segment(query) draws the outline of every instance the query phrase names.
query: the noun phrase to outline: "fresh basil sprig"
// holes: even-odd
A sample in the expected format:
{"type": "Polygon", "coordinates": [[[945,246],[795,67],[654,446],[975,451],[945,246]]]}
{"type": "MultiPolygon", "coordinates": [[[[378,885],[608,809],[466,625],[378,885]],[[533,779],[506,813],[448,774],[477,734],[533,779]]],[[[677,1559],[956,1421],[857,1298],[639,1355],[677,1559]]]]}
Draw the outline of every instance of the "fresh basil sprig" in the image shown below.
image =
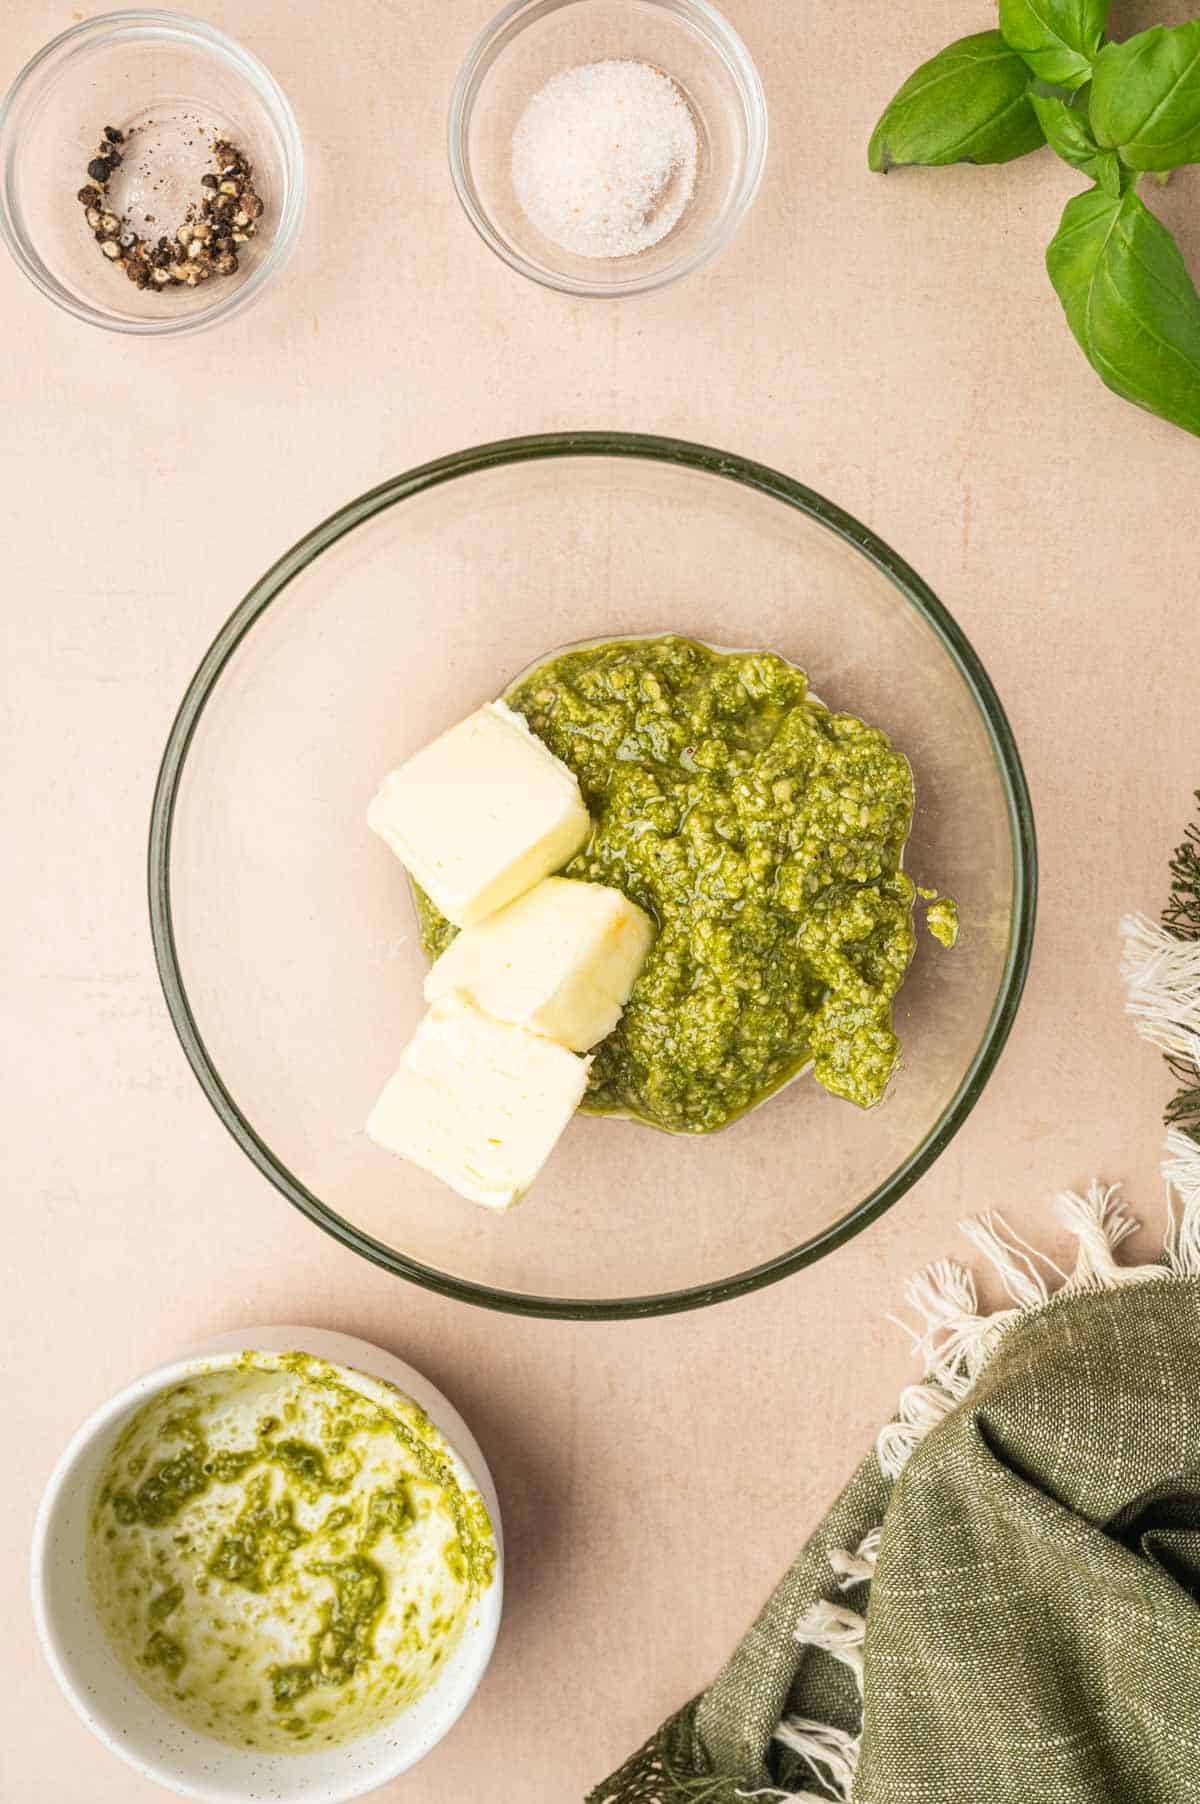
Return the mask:
{"type": "Polygon", "coordinates": [[[1045,139],[1029,98],[1030,72],[1020,57],[1005,43],[999,31],[990,30],[957,40],[919,68],[901,88],[877,125],[868,152],[870,169],[882,172],[905,164],[945,165],[957,162],[994,163],[1012,160],[1040,147],[1045,139]]]}
{"type": "Polygon", "coordinates": [[[897,165],[1011,161],[1047,142],[1063,160],[1092,179],[1094,187],[1070,201],[1047,254],[1047,268],[1073,333],[1103,382],[1118,395],[1200,437],[1200,297],[1173,236],[1147,207],[1135,188],[1140,175],[1200,161],[1200,18],[1174,28],[1156,27],[1118,44],[1104,41],[1109,0],[1000,0],[1000,29],[960,39],[916,71],[885,110],[870,140],[869,167],[884,172],[897,165]]]}

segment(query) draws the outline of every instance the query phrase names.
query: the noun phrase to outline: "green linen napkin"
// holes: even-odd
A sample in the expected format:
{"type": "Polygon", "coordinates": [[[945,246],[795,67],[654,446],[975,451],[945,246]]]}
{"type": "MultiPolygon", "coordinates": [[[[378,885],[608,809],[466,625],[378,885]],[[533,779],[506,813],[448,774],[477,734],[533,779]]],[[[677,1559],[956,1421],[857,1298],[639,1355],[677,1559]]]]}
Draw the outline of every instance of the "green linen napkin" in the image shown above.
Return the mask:
{"type": "Polygon", "coordinates": [[[1162,1048],[1184,1087],[1172,1105],[1164,1166],[1171,1222],[1160,1262],[1122,1267],[1115,1251],[1136,1226],[1113,1188],[1059,1198],[1059,1211],[1079,1241],[1075,1271],[1063,1274],[992,1215],[963,1228],[1001,1276],[1012,1307],[982,1316],[970,1272],[945,1260],[908,1286],[925,1377],[902,1396],[900,1408],[710,1688],[668,1721],[617,1775],[591,1793],[591,1804],[730,1804],[748,1797],[872,1804],[1165,1804],[1200,1798],[1200,856],[1195,832],[1176,857],[1174,899],[1161,928],[1139,916],[1124,922],[1129,1008],[1141,1032],[1162,1048]],[[1196,914],[1179,914],[1180,883],[1190,884],[1196,914]]]}

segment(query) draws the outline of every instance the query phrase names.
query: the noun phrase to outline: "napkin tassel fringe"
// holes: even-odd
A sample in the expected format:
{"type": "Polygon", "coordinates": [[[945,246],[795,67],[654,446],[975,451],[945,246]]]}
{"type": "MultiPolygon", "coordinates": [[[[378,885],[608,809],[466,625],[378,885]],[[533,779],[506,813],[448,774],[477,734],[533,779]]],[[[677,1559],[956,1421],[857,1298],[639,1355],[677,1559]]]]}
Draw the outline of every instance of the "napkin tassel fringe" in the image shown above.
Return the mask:
{"type": "MultiPolygon", "coordinates": [[[[781,1720],[773,1739],[803,1760],[826,1789],[821,1791],[746,1793],[746,1797],[766,1797],[795,1804],[850,1804],[859,1755],[860,1735],[808,1718],[792,1715],[781,1720]]],[[[866,1621],[864,1614],[831,1601],[819,1601],[798,1621],[794,1635],[803,1648],[824,1651],[852,1672],[861,1702],[863,1682],[866,1621]]],[[[872,1578],[879,1545],[879,1530],[873,1530],[855,1552],[832,1550],[829,1557],[843,1591],[872,1578]]]]}
{"type": "Polygon", "coordinates": [[[868,1533],[854,1552],[832,1548],[828,1555],[830,1564],[838,1580],[838,1589],[844,1592],[863,1582],[870,1582],[874,1577],[881,1537],[881,1529],[875,1528],[868,1533]]]}
{"type": "Polygon", "coordinates": [[[1012,1306],[987,1314],[980,1312],[974,1278],[966,1268],[950,1260],[938,1261],[907,1284],[905,1298],[922,1325],[909,1331],[926,1377],[902,1392],[896,1418],[882,1429],[876,1445],[882,1471],[896,1480],[916,1448],[968,1393],[1004,1333],[1017,1321],[1046,1306],[1054,1294],[1106,1289],[1164,1278],[1200,1276],[1200,1145],[1180,1129],[1167,1134],[1163,1167],[1168,1199],[1168,1222],[1161,1261],[1128,1267],[1119,1263],[1116,1252],[1139,1225],[1122,1200],[1119,1187],[1093,1182],[1086,1193],[1064,1192],[1057,1200],[1056,1215],[1077,1239],[1075,1268],[1069,1273],[1023,1239],[997,1214],[989,1213],[961,1224],[962,1231],[994,1269],[1012,1306]]]}
{"type": "Polygon", "coordinates": [[[1200,1070],[1200,938],[1183,938],[1141,914],[1126,915],[1121,922],[1123,949],[1122,975],[1127,989],[1126,1007],[1140,1034],[1172,1059],[1185,1060],[1200,1070]]]}
{"type": "Polygon", "coordinates": [[[799,1716],[785,1718],[775,1733],[778,1742],[805,1761],[826,1788],[824,1792],[774,1793],[776,1798],[787,1800],[787,1804],[832,1804],[850,1804],[860,1749],[860,1736],[799,1716]]]}
{"type": "Polygon", "coordinates": [[[1162,1168],[1168,1195],[1168,1227],[1164,1250],[1164,1262],[1176,1277],[1200,1276],[1200,1143],[1182,1128],[1171,1128],[1167,1134],[1162,1168]]]}

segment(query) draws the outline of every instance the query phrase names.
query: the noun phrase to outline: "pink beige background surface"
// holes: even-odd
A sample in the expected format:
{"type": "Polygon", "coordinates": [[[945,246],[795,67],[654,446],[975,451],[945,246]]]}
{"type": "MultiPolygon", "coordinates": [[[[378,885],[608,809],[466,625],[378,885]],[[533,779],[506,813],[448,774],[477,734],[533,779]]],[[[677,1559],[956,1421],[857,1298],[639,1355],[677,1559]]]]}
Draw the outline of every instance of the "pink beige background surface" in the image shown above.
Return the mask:
{"type": "MultiPolygon", "coordinates": [[[[864,145],[879,108],[913,65],[952,36],[993,22],[989,0],[846,6],[731,0],[729,11],[761,67],[771,113],[771,157],[758,206],[724,258],[687,284],[635,302],[578,304],[520,282],[488,254],[461,217],[443,161],[444,110],[455,71],[491,0],[195,3],[194,10],[244,39],[275,71],[296,107],[310,160],[311,208],[294,264],[259,306],[218,332],[174,343],[127,342],[76,326],[0,264],[0,531],[4,576],[4,1302],[3,1730],[0,1775],[3,1804],[139,1804],[161,1794],[110,1758],[74,1719],[37,1654],[26,1598],[25,1558],[38,1493],[63,1442],[86,1413],[127,1379],[209,1333],[276,1318],[339,1328],[394,1348],[453,1397],[486,1448],[506,1510],[510,1600],[495,1663],[461,1726],[418,1772],[378,1795],[432,1803],[547,1804],[576,1797],[709,1675],[867,1444],[912,1370],[903,1338],[885,1319],[910,1271],[954,1248],[958,1217],[988,1207],[1041,1238],[1052,1193],[1097,1173],[1122,1181],[1156,1235],[1162,1068],[1122,1021],[1116,928],[1123,909],[1161,905],[1165,863],[1199,782],[1197,576],[1200,453],[1194,440],[1114,400],[1097,384],[1066,331],[1040,259],[1076,178],[1047,153],[1003,169],[869,176],[864,145]],[[526,1323],[452,1305],[379,1274],[310,1228],[253,1172],[210,1112],[175,1043],[154,975],[144,897],[145,840],[153,777],[177,701],[210,637],[251,581],[302,532],[347,497],[412,463],[507,433],[588,426],[691,436],[778,465],[864,518],[919,569],[967,630],[1005,700],[1025,759],[1041,836],[1042,908],[1026,1002],[998,1071],[959,1139],[900,1207],[831,1259],[768,1291],[699,1315],[632,1325],[526,1323]]],[[[43,0],[7,0],[0,23],[0,77],[81,13],[43,0]]],[[[1200,266],[1200,179],[1186,171],[1160,199],[1194,267],[1200,266]]],[[[1115,1],[1118,35],[1191,8],[1115,1]]]]}

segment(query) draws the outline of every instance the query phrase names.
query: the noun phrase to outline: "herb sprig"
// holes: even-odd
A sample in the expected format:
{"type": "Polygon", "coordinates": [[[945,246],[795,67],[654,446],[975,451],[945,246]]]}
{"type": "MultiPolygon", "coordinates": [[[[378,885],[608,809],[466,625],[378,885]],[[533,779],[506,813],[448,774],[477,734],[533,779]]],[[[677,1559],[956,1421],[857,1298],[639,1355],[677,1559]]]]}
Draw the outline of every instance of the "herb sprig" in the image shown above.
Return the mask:
{"type": "MultiPolygon", "coordinates": [[[[1189,825],[1184,839],[1169,862],[1172,879],[1170,900],[1162,915],[1163,927],[1177,939],[1200,942],[1200,824],[1200,820],[1189,825]]],[[[1180,1128],[1200,1145],[1200,1075],[1194,1062],[1167,1054],[1167,1064],[1182,1086],[1168,1106],[1165,1118],[1169,1124],[1180,1128]]],[[[1200,806],[1199,789],[1195,798],[1200,806]]]]}
{"type": "Polygon", "coordinates": [[[1137,180],[1148,171],[1164,180],[1171,170],[1200,160],[1200,18],[1174,27],[1157,26],[1117,44],[1104,35],[1111,0],[1000,0],[998,28],[958,39],[915,71],[886,108],[869,142],[869,165],[879,172],[911,164],[998,163],[1016,159],[1048,143],[1064,161],[1092,179],[1092,188],[1070,200],[1046,255],[1047,269],[1074,336],[1103,382],[1123,398],[1200,436],[1200,297],[1173,236],[1137,193],[1137,180]]]}

